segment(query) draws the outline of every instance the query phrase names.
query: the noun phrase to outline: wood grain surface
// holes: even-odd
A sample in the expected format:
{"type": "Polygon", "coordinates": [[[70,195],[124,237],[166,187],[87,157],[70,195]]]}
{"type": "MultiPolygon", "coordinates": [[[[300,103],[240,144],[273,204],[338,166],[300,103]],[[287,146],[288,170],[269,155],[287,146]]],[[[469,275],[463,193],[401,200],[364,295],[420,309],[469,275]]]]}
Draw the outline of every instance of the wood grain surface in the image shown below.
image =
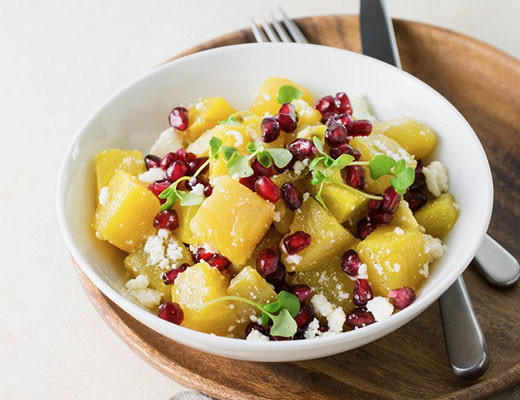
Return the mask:
{"type": "MultiPolygon", "coordinates": [[[[77,268],[81,280],[91,301],[106,322],[135,352],[160,371],[180,383],[218,399],[474,399],[485,398],[520,383],[520,288],[497,289],[488,285],[470,266],[464,276],[487,341],[492,361],[490,369],[484,377],[474,382],[459,381],[451,372],[445,352],[438,306],[434,305],[414,320],[392,334],[361,348],[331,357],[295,363],[258,363],[230,360],[196,351],[163,337],[138,322],[120,309],[95,288],[77,268]]],[[[447,97],[466,117],[477,133],[487,153],[492,167],[495,189],[495,201],[490,233],[518,258],[520,254],[520,247],[517,236],[520,211],[520,164],[519,160],[520,92],[520,62],[484,44],[467,37],[424,24],[395,20],[394,25],[404,69],[426,82],[447,97]]],[[[310,42],[361,52],[358,18],[353,16],[324,16],[297,20],[310,42]]],[[[221,37],[191,50],[185,54],[225,45],[254,41],[249,29],[221,37]]]]}

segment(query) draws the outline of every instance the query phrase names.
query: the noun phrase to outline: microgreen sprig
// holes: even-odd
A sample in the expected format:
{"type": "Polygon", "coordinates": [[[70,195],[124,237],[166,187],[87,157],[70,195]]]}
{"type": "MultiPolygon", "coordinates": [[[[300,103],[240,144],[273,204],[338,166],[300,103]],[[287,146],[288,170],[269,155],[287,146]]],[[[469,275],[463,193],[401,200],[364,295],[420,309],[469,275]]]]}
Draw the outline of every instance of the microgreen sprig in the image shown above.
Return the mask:
{"type": "Polygon", "coordinates": [[[238,296],[225,296],[214,299],[204,304],[203,308],[221,301],[237,301],[245,303],[254,307],[261,311],[261,319],[262,325],[266,325],[270,319],[273,323],[269,333],[273,336],[286,337],[291,337],[297,332],[297,325],[294,318],[300,310],[300,303],[297,297],[293,294],[286,291],[282,291],[277,295],[277,300],[271,303],[263,304],[258,303],[246,298],[238,296]]]}
{"type": "Polygon", "coordinates": [[[299,89],[291,85],[284,85],[279,88],[279,89],[277,97],[277,102],[281,104],[288,103],[292,102],[293,100],[301,98],[303,96],[303,92],[299,89]]]}
{"type": "Polygon", "coordinates": [[[393,176],[390,182],[397,193],[403,195],[409,187],[413,184],[415,177],[415,172],[413,168],[406,165],[406,161],[402,159],[397,161],[390,157],[385,155],[377,155],[370,161],[369,166],[370,174],[373,179],[377,179],[384,175],[389,175],[393,176]]]}

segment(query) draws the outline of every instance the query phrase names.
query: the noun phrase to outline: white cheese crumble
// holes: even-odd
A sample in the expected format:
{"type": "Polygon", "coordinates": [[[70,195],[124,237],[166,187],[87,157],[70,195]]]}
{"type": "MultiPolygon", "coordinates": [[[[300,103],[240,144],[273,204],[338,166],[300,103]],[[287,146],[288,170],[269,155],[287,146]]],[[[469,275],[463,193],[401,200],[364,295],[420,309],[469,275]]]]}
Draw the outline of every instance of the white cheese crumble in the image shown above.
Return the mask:
{"type": "Polygon", "coordinates": [[[425,245],[425,253],[428,257],[428,261],[431,263],[441,258],[444,254],[448,247],[442,243],[440,239],[432,237],[433,236],[424,233],[425,245]]]}
{"type": "Polygon", "coordinates": [[[297,176],[301,175],[302,173],[308,165],[309,164],[309,160],[308,158],[304,158],[306,159],[296,161],[293,166],[294,171],[297,176]]]}
{"type": "Polygon", "coordinates": [[[139,180],[143,181],[144,182],[151,183],[164,179],[164,171],[160,168],[151,168],[151,169],[143,173],[138,176],[139,180]]]}
{"type": "Polygon", "coordinates": [[[273,219],[275,222],[279,222],[281,221],[281,217],[280,212],[276,211],[275,211],[273,215],[273,219]]]}
{"type": "Polygon", "coordinates": [[[148,288],[149,282],[147,275],[141,274],[125,283],[125,287],[128,289],[128,293],[138,302],[147,308],[153,308],[159,305],[160,301],[162,297],[162,293],[153,289],[148,288]]]}
{"type": "Polygon", "coordinates": [[[329,331],[327,332],[334,333],[339,333],[343,331],[343,326],[346,320],[346,315],[344,311],[341,307],[338,307],[333,310],[327,317],[328,327],[329,325],[329,331]]]}
{"type": "Polygon", "coordinates": [[[376,297],[368,301],[366,305],[367,310],[372,313],[376,321],[380,321],[384,320],[388,318],[392,315],[394,308],[393,306],[387,298],[379,296],[376,297]]]}
{"type": "Polygon", "coordinates": [[[303,198],[303,202],[304,202],[309,199],[310,195],[308,192],[304,192],[306,193],[303,193],[302,198],[303,198]]]}
{"type": "Polygon", "coordinates": [[[203,196],[204,194],[204,185],[199,183],[192,188],[191,192],[200,196],[203,196]]]}
{"type": "Polygon", "coordinates": [[[107,186],[101,188],[99,195],[99,199],[98,197],[99,203],[100,205],[104,206],[107,204],[109,197],[109,191],[107,186]]]}
{"type": "Polygon", "coordinates": [[[424,263],[422,268],[418,270],[418,273],[424,277],[424,278],[428,278],[429,274],[429,267],[428,263],[424,263]]]}
{"type": "Polygon", "coordinates": [[[175,241],[173,241],[168,244],[166,253],[168,258],[173,262],[179,261],[183,258],[183,254],[181,246],[175,241]]]}
{"type": "Polygon", "coordinates": [[[257,330],[253,329],[248,335],[246,338],[246,340],[251,341],[263,341],[267,342],[270,341],[269,337],[264,335],[260,332],[257,330]]]}
{"type": "Polygon", "coordinates": [[[426,183],[427,187],[431,194],[438,198],[441,194],[445,193],[449,190],[449,186],[447,173],[446,169],[442,163],[438,161],[432,161],[428,166],[423,168],[422,172],[424,173],[426,179],[426,183]]]}
{"type": "Polygon", "coordinates": [[[353,111],[356,118],[361,119],[366,119],[371,120],[372,124],[376,124],[380,122],[374,114],[370,105],[365,95],[355,95],[350,97],[351,102],[353,111]]]}
{"type": "Polygon", "coordinates": [[[179,134],[175,129],[171,127],[162,132],[151,148],[149,153],[155,155],[159,157],[163,157],[170,152],[174,152],[183,147],[182,139],[180,138],[179,134]]]}
{"type": "Polygon", "coordinates": [[[301,262],[302,258],[303,257],[297,254],[293,254],[295,255],[288,255],[285,259],[286,262],[290,264],[295,264],[297,265],[301,262]]]}
{"type": "Polygon", "coordinates": [[[357,279],[368,279],[368,274],[367,272],[368,268],[366,264],[365,263],[361,263],[358,269],[357,279]]]}
{"type": "Polygon", "coordinates": [[[141,274],[136,277],[137,278],[131,279],[127,282],[126,281],[125,287],[128,289],[142,289],[147,288],[149,284],[149,280],[146,274],[141,274]]]}
{"type": "Polygon", "coordinates": [[[316,337],[319,331],[319,320],[315,318],[309,323],[304,333],[305,340],[306,339],[312,339],[316,337]]]}
{"type": "Polygon", "coordinates": [[[144,251],[148,257],[148,262],[153,265],[157,265],[160,269],[165,270],[175,269],[178,265],[178,261],[183,259],[183,249],[175,239],[176,238],[170,236],[170,231],[165,229],[159,229],[157,235],[149,236],[145,242],[144,251]]]}
{"type": "Polygon", "coordinates": [[[322,317],[326,317],[332,313],[333,309],[332,305],[326,298],[323,294],[315,294],[311,299],[311,304],[314,310],[317,314],[317,315],[322,317]]]}
{"type": "Polygon", "coordinates": [[[400,235],[404,234],[403,228],[402,230],[400,227],[395,227],[394,232],[395,234],[400,235]]]}

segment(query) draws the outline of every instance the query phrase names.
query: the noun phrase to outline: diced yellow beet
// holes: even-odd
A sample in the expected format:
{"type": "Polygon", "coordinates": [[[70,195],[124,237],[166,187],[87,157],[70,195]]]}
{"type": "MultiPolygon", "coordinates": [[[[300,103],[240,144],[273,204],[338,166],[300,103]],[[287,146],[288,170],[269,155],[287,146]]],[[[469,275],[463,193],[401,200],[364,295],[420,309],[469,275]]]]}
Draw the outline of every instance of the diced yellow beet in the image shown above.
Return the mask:
{"type": "Polygon", "coordinates": [[[428,257],[425,251],[425,239],[422,233],[414,229],[401,229],[398,234],[395,226],[389,226],[378,228],[356,246],[361,260],[367,265],[368,279],[375,295],[386,296],[390,290],[405,287],[410,287],[417,290],[425,277],[421,272],[429,262],[428,257]]]}
{"type": "MultiPolygon", "coordinates": [[[[246,298],[261,304],[265,304],[274,301],[277,296],[275,291],[265,279],[252,267],[246,265],[231,281],[228,290],[229,295],[237,296],[246,298]]],[[[259,315],[259,310],[247,304],[240,302],[234,302],[239,319],[245,322],[250,322],[249,316],[253,315],[259,315]]]]}
{"type": "Polygon", "coordinates": [[[146,171],[146,169],[143,157],[140,151],[136,150],[107,149],[100,152],[96,155],[95,160],[97,183],[98,195],[102,187],[106,187],[118,169],[123,170],[134,176],[136,176],[146,171]]]}
{"type": "Polygon", "coordinates": [[[341,257],[336,256],[329,259],[323,264],[312,270],[306,271],[300,271],[289,277],[290,284],[304,284],[312,288],[314,293],[321,293],[333,304],[341,307],[347,312],[355,307],[352,302],[354,286],[354,280],[350,279],[348,275],[341,269],[341,257]]]}
{"type": "Polygon", "coordinates": [[[228,118],[232,114],[237,111],[222,97],[210,97],[200,99],[194,104],[190,106],[188,110],[189,118],[188,130],[181,132],[186,142],[190,143],[198,139],[206,131],[216,126],[219,122],[228,118]]]}
{"type": "Polygon", "coordinates": [[[323,264],[329,259],[335,256],[339,256],[354,243],[355,237],[347,230],[326,210],[312,198],[308,198],[295,213],[295,217],[290,230],[290,234],[299,231],[307,232],[311,237],[311,244],[307,247],[295,255],[289,256],[281,244],[283,255],[282,259],[284,263],[289,271],[301,271],[310,270],[323,264]]]}
{"type": "MultiPolygon", "coordinates": [[[[413,157],[394,140],[382,134],[376,134],[374,133],[364,137],[355,137],[350,141],[350,145],[361,152],[360,161],[369,161],[377,155],[382,154],[389,156],[397,160],[404,159],[408,165],[415,169],[417,162],[413,157]]],[[[380,194],[390,185],[391,176],[386,175],[381,177],[376,180],[372,179],[369,172],[368,167],[365,167],[365,190],[371,193],[380,194]]]]}
{"type": "MultiPolygon", "coordinates": [[[[318,137],[323,143],[327,127],[323,124],[317,123],[310,125],[299,125],[297,129],[293,132],[285,135],[285,144],[288,145],[293,141],[299,138],[307,139],[312,140],[313,137],[318,137]]],[[[331,149],[325,142],[324,147],[327,152],[331,149]]]]}
{"type": "Polygon", "coordinates": [[[178,201],[173,207],[177,213],[179,222],[179,227],[173,231],[176,236],[183,242],[189,244],[195,244],[191,230],[190,225],[192,219],[196,214],[201,205],[187,206],[181,206],[178,201]]]}
{"type": "Polygon", "coordinates": [[[321,113],[308,103],[301,99],[295,99],[292,103],[295,107],[298,118],[298,126],[309,125],[313,125],[319,123],[322,117],[321,113]]]}
{"type": "Polygon", "coordinates": [[[162,301],[169,301],[171,297],[171,285],[165,285],[161,275],[166,272],[179,266],[185,263],[192,264],[192,258],[190,253],[183,243],[172,234],[166,231],[161,231],[161,236],[155,235],[149,237],[148,245],[143,244],[125,258],[124,265],[133,277],[143,274],[147,275],[150,283],[150,287],[163,293],[162,301]],[[161,260],[160,254],[161,248],[164,258],[161,260]]]}
{"type": "Polygon", "coordinates": [[[184,272],[178,275],[172,287],[172,301],[178,303],[182,309],[184,314],[183,326],[202,332],[211,333],[222,336],[230,336],[237,321],[238,317],[231,302],[227,301],[218,302],[203,308],[203,305],[209,301],[220,297],[227,296],[228,278],[217,269],[209,266],[204,261],[189,268],[184,272]]]}
{"type": "MultiPolygon", "coordinates": [[[[331,184],[324,184],[321,194],[324,202],[332,215],[341,223],[342,223],[354,217],[363,210],[368,202],[367,198],[359,193],[355,190],[345,185],[331,184]]],[[[319,187],[318,185],[313,185],[309,183],[308,188],[310,193],[315,196],[318,191],[319,187]]]]}
{"type": "Polygon", "coordinates": [[[376,130],[393,139],[410,154],[414,155],[417,159],[421,159],[431,153],[435,146],[436,142],[436,137],[433,131],[427,126],[409,117],[401,117],[383,123],[377,126],[376,130]]]}
{"type": "MultiPolygon", "coordinates": [[[[272,226],[257,245],[254,251],[251,256],[244,265],[256,266],[256,261],[257,257],[261,250],[266,248],[273,247],[277,248],[283,236],[284,235],[272,226]]],[[[233,273],[238,273],[244,266],[238,266],[232,265],[230,271],[233,275],[233,273]]]]}
{"type": "Polygon", "coordinates": [[[421,226],[423,226],[427,234],[441,239],[449,233],[453,227],[458,217],[459,209],[452,194],[446,193],[435,199],[428,202],[414,214],[417,221],[421,226]]]}
{"type": "MultiPolygon", "coordinates": [[[[250,131],[246,126],[240,125],[229,125],[220,125],[212,130],[214,136],[222,141],[223,145],[235,147],[242,154],[248,154],[246,147],[251,140],[250,131]]],[[[216,177],[223,175],[229,175],[227,167],[227,162],[221,154],[217,159],[212,158],[210,161],[209,174],[211,182],[216,177]]]]}
{"type": "Polygon", "coordinates": [[[257,92],[255,99],[250,108],[251,111],[263,117],[266,112],[272,115],[277,114],[281,106],[281,104],[277,102],[277,98],[280,87],[285,85],[289,85],[299,88],[303,93],[301,99],[312,105],[313,101],[312,94],[305,88],[288,79],[277,77],[271,77],[264,80],[257,92]]]}
{"type": "Polygon", "coordinates": [[[118,170],[108,184],[108,198],[104,205],[100,204],[97,208],[95,215],[93,226],[96,231],[96,236],[102,240],[106,240],[115,246],[127,252],[131,252],[139,247],[155,230],[152,225],[155,215],[159,212],[160,204],[156,196],[139,180],[123,170],[118,170]]]}
{"type": "Polygon", "coordinates": [[[402,228],[408,228],[413,229],[422,230],[412,212],[409,207],[408,203],[402,199],[398,208],[394,214],[393,218],[389,224],[391,226],[398,226],[402,228]]]}
{"type": "Polygon", "coordinates": [[[212,195],[203,202],[190,224],[194,240],[199,244],[207,244],[229,259],[232,263],[243,265],[251,255],[257,245],[269,228],[273,220],[273,206],[268,202],[230,176],[224,175],[217,180],[212,195]]]}

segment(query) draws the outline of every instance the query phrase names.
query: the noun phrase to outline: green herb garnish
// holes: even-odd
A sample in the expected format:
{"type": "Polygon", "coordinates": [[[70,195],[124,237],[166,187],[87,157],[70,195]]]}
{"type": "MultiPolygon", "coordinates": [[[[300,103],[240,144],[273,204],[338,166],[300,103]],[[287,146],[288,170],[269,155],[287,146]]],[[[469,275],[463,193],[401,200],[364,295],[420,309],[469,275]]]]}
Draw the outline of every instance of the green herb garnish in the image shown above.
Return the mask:
{"type": "Polygon", "coordinates": [[[407,165],[404,159],[397,161],[390,157],[385,155],[378,155],[369,162],[369,168],[372,179],[377,179],[384,175],[389,175],[393,176],[390,182],[397,193],[403,195],[409,187],[413,184],[415,177],[415,172],[413,168],[407,165]]]}
{"type": "Polygon", "coordinates": [[[280,87],[277,97],[277,102],[281,104],[288,103],[292,102],[293,100],[301,98],[303,94],[303,92],[299,89],[291,85],[284,85],[280,87]]]}
{"type": "Polygon", "coordinates": [[[273,336],[286,337],[291,337],[297,332],[297,325],[294,318],[300,310],[300,302],[296,296],[286,291],[282,291],[277,295],[277,300],[271,303],[263,304],[258,303],[246,298],[238,296],[226,296],[214,299],[204,304],[203,308],[218,302],[227,301],[239,301],[255,307],[261,311],[261,315],[262,325],[266,325],[270,319],[273,323],[269,333],[273,336]]]}

